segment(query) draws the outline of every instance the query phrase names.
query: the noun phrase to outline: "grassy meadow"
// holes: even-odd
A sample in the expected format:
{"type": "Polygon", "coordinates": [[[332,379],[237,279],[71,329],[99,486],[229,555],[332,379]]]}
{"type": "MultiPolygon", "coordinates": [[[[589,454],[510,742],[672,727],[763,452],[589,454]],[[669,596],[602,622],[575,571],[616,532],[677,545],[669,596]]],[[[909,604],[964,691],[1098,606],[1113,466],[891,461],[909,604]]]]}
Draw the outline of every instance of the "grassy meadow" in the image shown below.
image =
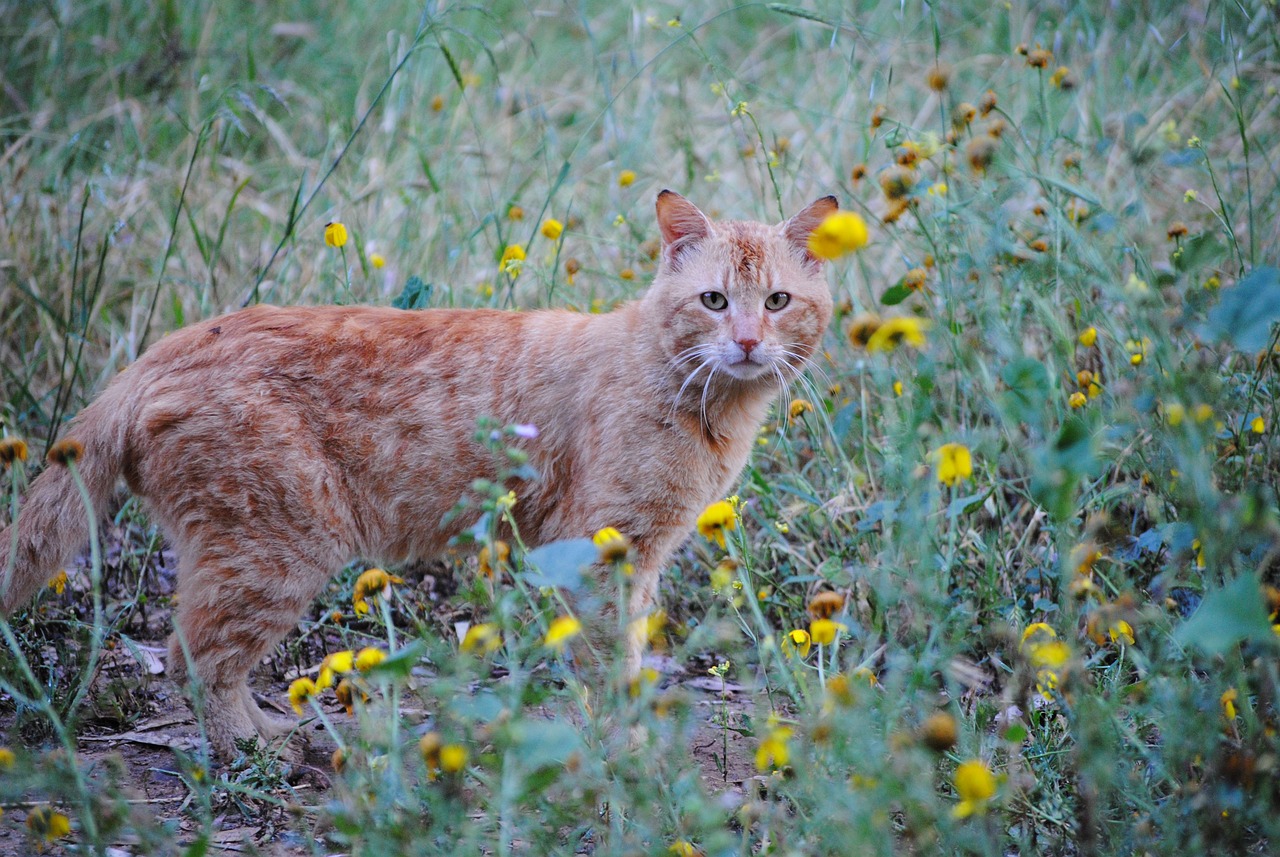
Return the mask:
{"type": "Polygon", "coordinates": [[[140,762],[110,737],[186,707],[146,654],[167,635],[173,561],[137,503],[121,493],[94,552],[0,629],[0,852],[204,854],[228,845],[269,854],[952,855],[1268,854],[1280,847],[1280,460],[1277,456],[1280,293],[1280,25],[1274,0],[1190,3],[733,3],[161,2],[0,2],[0,435],[25,440],[28,458],[5,463],[6,520],[67,419],[166,331],[252,303],[607,309],[642,293],[656,266],[655,194],[671,187],[716,217],[778,221],[829,192],[869,225],[868,246],[827,265],[837,309],[821,358],[778,404],[734,498],[675,556],[649,629],[654,655],[639,683],[624,683],[605,644],[584,645],[565,606],[583,545],[562,545],[530,558],[493,540],[506,506],[507,434],[482,430],[496,457],[487,524],[438,564],[390,571],[404,583],[344,571],[255,679],[285,712],[294,702],[327,754],[302,771],[259,751],[220,768],[194,743],[140,762]],[[308,693],[325,658],[343,684],[308,693]]]}

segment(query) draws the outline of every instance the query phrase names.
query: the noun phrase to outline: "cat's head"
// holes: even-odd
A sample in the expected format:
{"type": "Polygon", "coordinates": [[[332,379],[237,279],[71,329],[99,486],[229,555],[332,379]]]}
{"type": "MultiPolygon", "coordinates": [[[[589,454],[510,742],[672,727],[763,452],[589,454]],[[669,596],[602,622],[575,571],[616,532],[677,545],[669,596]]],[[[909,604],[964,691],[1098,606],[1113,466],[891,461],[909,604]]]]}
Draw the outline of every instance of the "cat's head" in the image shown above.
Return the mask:
{"type": "Polygon", "coordinates": [[[658,273],[643,303],[660,326],[660,345],[680,375],[701,373],[695,386],[728,381],[774,383],[791,380],[817,348],[832,313],[832,302],[820,260],[809,252],[807,244],[811,232],[839,206],[833,196],[821,198],[790,219],[775,225],[753,222],[714,222],[681,195],[665,189],[657,197],[657,219],[662,233],[662,255],[658,273]]]}

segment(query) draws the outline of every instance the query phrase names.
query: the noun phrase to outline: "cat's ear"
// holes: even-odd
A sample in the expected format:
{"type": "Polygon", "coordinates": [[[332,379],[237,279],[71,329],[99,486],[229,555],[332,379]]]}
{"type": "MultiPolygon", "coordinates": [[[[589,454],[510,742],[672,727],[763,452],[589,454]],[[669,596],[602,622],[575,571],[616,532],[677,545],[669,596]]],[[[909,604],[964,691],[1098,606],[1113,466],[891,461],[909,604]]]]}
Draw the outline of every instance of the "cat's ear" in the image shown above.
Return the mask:
{"type": "Polygon", "coordinates": [[[817,200],[782,224],[784,233],[790,243],[800,251],[807,264],[817,270],[822,266],[822,260],[811,253],[808,246],[808,241],[811,234],[826,218],[838,210],[838,202],[834,196],[828,195],[817,200]]]}
{"type": "Polygon", "coordinates": [[[657,219],[662,237],[664,259],[673,270],[678,270],[683,257],[710,234],[711,224],[708,218],[694,205],[678,193],[664,189],[659,194],[656,201],[657,219]]]}

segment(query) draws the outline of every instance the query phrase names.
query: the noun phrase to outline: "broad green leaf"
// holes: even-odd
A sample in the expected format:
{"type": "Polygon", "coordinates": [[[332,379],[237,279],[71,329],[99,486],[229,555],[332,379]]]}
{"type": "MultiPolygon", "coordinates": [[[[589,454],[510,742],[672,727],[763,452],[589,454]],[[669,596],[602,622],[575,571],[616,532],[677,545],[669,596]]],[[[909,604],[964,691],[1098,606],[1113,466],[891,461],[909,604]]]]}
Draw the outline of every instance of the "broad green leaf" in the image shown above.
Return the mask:
{"type": "Polygon", "coordinates": [[[1223,654],[1236,645],[1249,640],[1276,640],[1268,619],[1258,581],[1247,573],[1207,596],[1193,615],[1175,631],[1174,638],[1180,645],[1197,648],[1209,654],[1223,654]]]}
{"type": "Polygon", "coordinates": [[[1219,303],[1209,314],[1206,322],[1201,329],[1202,334],[1215,342],[1227,342],[1239,351],[1254,352],[1265,349],[1270,341],[1272,325],[1280,320],[1280,268],[1262,267],[1256,269],[1232,287],[1223,289],[1219,303]]]}
{"type": "Polygon", "coordinates": [[[893,306],[901,303],[912,294],[912,290],[904,285],[900,282],[892,286],[883,293],[880,299],[881,304],[888,306],[893,306]]]}
{"type": "Polygon", "coordinates": [[[573,590],[578,589],[582,583],[582,569],[594,563],[598,556],[598,550],[590,539],[572,539],[553,542],[536,548],[525,555],[523,578],[534,587],[550,586],[573,590]]]}
{"type": "Polygon", "coordinates": [[[417,276],[411,276],[406,283],[400,294],[393,300],[392,305],[399,309],[414,310],[428,307],[434,288],[433,284],[426,283],[417,276]]]}

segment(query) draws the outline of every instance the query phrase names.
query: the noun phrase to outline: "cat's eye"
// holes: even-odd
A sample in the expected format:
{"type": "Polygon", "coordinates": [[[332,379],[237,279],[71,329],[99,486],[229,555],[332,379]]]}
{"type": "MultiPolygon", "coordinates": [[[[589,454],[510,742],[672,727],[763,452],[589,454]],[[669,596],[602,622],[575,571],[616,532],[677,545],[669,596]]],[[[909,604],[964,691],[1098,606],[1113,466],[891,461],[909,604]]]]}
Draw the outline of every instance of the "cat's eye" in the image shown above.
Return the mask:
{"type": "Polygon", "coordinates": [[[726,295],[720,292],[714,291],[708,291],[701,294],[700,297],[702,304],[709,309],[716,311],[724,310],[728,304],[728,300],[726,295]]]}
{"type": "Polygon", "coordinates": [[[779,310],[788,305],[791,296],[785,292],[775,292],[766,297],[765,304],[766,309],[773,311],[779,310]]]}

